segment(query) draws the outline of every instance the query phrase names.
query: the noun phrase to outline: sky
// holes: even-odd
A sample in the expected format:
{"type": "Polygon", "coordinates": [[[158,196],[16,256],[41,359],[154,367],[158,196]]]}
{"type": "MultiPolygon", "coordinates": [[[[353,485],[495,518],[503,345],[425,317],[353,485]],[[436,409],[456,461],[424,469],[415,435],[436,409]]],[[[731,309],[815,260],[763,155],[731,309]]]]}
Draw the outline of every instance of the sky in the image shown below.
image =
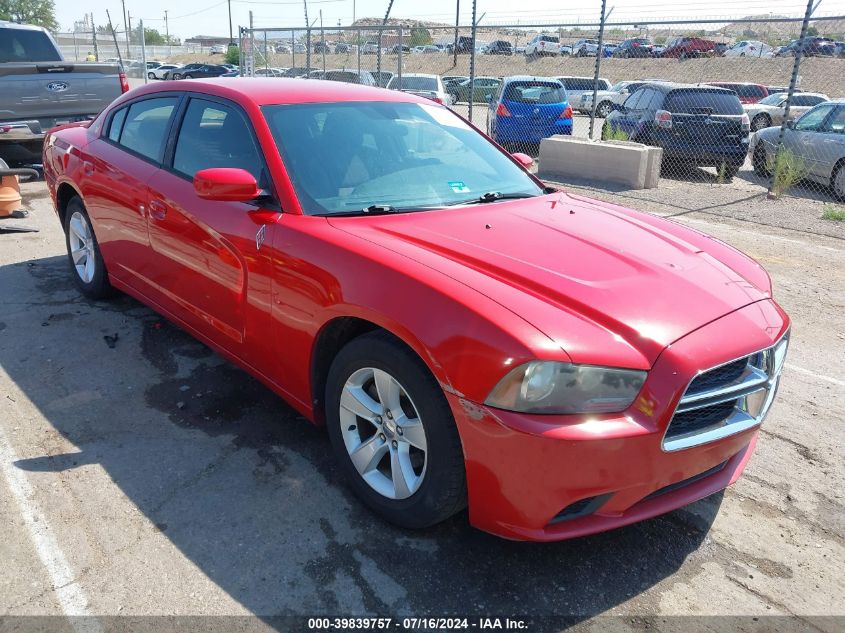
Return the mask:
{"type": "MultiPolygon", "coordinates": [[[[743,0],[739,3],[728,0],[682,0],[678,4],[657,0],[607,0],[607,9],[614,8],[609,21],[638,21],[689,18],[729,22],[731,18],[772,13],[780,15],[803,16],[807,4],[801,0],[743,0]]],[[[139,18],[144,19],[145,27],[165,31],[164,14],[167,9],[169,32],[184,39],[197,34],[227,36],[229,27],[227,0],[181,0],[175,4],[170,0],[124,0],[134,26],[139,18]]],[[[601,0],[581,0],[576,8],[560,0],[530,0],[531,10],[511,0],[477,0],[477,16],[484,15],[480,25],[509,24],[541,24],[587,22],[595,21],[600,13],[601,0]]],[[[233,30],[237,33],[238,25],[248,25],[250,9],[256,27],[301,27],[304,23],[303,0],[231,0],[233,30]]],[[[390,0],[308,0],[309,20],[318,19],[320,10],[325,25],[350,24],[353,17],[383,17],[390,0]]],[[[93,12],[96,24],[107,23],[106,10],[110,12],[113,20],[122,22],[121,0],[56,0],[56,14],[62,30],[71,30],[74,21],[82,19],[85,12],[93,12]]],[[[455,0],[395,0],[390,17],[413,18],[435,22],[454,23],[456,6],[455,0]]],[[[845,15],[845,0],[822,0],[815,15],[845,15]]],[[[471,23],[471,0],[461,0],[461,24],[471,23]]]]}

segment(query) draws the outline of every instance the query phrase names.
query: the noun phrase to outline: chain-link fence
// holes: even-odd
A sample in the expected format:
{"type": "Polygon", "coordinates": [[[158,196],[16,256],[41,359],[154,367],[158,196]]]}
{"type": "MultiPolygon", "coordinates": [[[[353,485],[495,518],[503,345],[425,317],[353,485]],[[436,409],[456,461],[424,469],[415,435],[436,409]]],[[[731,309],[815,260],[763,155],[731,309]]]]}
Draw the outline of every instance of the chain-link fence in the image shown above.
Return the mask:
{"type": "MultiPolygon", "coordinates": [[[[557,135],[618,143],[628,141],[662,147],[662,176],[675,179],[730,183],[735,177],[766,188],[773,196],[793,187],[803,195],[823,199],[845,195],[845,16],[810,17],[804,17],[656,21],[634,25],[599,20],[592,24],[445,26],[405,20],[320,28],[291,25],[239,29],[238,63],[240,76],[300,77],[368,84],[412,92],[444,103],[508,149],[538,157],[541,140],[557,135]]],[[[219,65],[223,56],[179,51],[167,60],[219,65]]]]}

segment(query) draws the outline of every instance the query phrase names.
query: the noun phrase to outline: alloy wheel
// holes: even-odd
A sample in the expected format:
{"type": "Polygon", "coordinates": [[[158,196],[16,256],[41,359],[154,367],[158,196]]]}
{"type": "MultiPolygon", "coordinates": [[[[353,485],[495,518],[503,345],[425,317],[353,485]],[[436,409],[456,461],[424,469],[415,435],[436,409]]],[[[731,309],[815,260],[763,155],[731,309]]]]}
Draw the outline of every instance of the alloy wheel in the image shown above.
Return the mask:
{"type": "Polygon", "coordinates": [[[425,476],[427,460],[427,442],[423,422],[416,407],[405,389],[391,374],[381,369],[366,366],[351,374],[344,385],[340,400],[340,424],[343,441],[353,465],[363,480],[374,490],[386,498],[400,500],[412,496],[420,487],[425,476]]]}
{"type": "Polygon", "coordinates": [[[78,211],[73,213],[69,225],[69,241],[74,268],[82,282],[88,284],[93,280],[96,270],[96,261],[94,247],[93,233],[86,217],[78,211]]]}

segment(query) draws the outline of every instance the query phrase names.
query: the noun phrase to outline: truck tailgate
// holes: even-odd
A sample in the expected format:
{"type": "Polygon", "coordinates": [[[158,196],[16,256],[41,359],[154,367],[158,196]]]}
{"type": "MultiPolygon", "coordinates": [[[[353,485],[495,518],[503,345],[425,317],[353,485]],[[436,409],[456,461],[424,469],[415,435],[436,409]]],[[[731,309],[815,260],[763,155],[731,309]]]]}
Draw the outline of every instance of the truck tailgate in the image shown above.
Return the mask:
{"type": "Polygon", "coordinates": [[[0,120],[10,121],[38,119],[45,129],[53,125],[97,114],[122,93],[118,65],[111,64],[53,62],[0,63],[0,120]]]}

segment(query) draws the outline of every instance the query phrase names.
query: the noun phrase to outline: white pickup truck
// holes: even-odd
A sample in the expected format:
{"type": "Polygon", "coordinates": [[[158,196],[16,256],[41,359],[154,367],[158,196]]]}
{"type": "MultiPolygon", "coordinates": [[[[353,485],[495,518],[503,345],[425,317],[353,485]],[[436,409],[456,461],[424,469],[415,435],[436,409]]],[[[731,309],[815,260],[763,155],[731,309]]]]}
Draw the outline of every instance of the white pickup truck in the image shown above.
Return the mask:
{"type": "Polygon", "coordinates": [[[18,164],[40,163],[44,133],[59,124],[90,119],[130,87],[119,65],[114,63],[86,63],[65,61],[50,34],[41,27],[0,21],[0,157],[11,165],[18,164]]]}

